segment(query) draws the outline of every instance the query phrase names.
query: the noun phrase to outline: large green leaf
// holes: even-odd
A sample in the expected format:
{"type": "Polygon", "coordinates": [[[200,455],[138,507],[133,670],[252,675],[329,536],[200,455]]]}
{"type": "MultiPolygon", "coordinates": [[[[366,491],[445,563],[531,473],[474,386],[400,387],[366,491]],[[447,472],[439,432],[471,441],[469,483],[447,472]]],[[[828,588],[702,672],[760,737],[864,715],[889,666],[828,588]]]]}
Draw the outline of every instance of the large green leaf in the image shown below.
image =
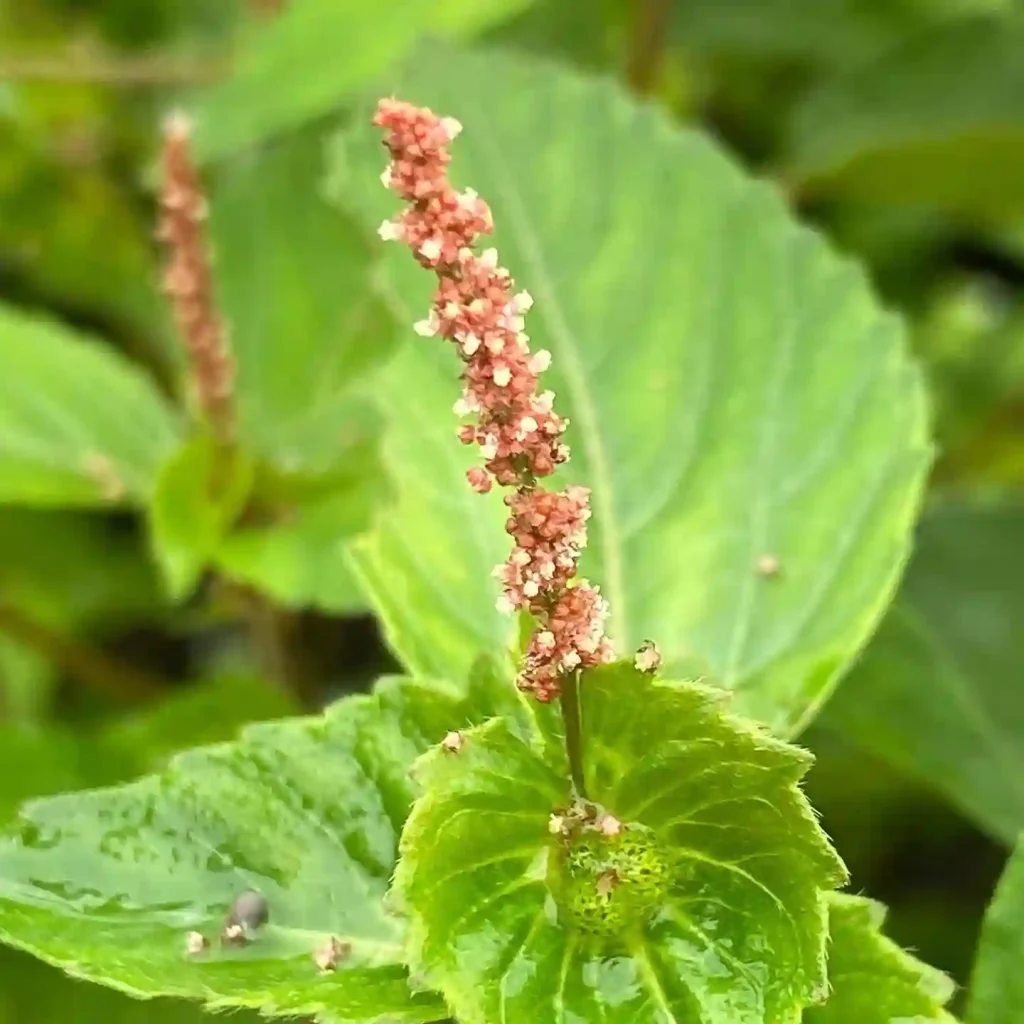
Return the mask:
{"type": "Polygon", "coordinates": [[[200,98],[197,145],[204,158],[216,157],[301,126],[340,107],[356,89],[383,72],[427,29],[453,36],[481,29],[512,14],[530,0],[380,0],[372,5],[331,0],[306,0],[286,6],[277,16],[258,25],[243,44],[232,74],[200,98]]]}
{"type": "Polygon", "coordinates": [[[381,685],[374,696],[347,698],[321,716],[249,727],[238,742],[194,750],[174,758],[165,772],[119,788],[45,799],[25,806],[17,823],[0,842],[0,937],[81,977],[142,997],[169,995],[198,999],[211,1008],[256,1007],[271,1015],[317,1015],[334,1024],[377,1021],[408,1024],[444,1018],[447,1009],[435,996],[411,993],[403,964],[401,924],[386,913],[382,900],[395,864],[398,834],[414,795],[407,767],[416,754],[468,719],[469,711],[456,693],[393,679],[381,685]],[[262,890],[270,907],[270,925],[247,949],[222,949],[215,939],[231,901],[247,887],[262,890]],[[332,935],[352,942],[351,956],[331,975],[319,975],[312,953],[332,935]],[[196,959],[185,956],[185,936],[195,928],[214,939],[212,950],[196,959]]]}
{"type": "Polygon", "coordinates": [[[0,362],[4,367],[0,385],[0,502],[40,505],[107,505],[127,501],[144,502],[152,491],[157,470],[174,445],[178,429],[177,419],[145,376],[111,350],[60,325],[0,307],[0,362]]]}
{"type": "Polygon", "coordinates": [[[809,96],[794,118],[788,173],[805,192],[836,191],[867,199],[936,204],[951,210],[999,214],[1024,208],[1024,66],[1019,57],[1024,43],[1024,18],[1017,12],[1008,15],[954,19],[910,39],[827,83],[809,96]]]}
{"type": "Polygon", "coordinates": [[[1024,692],[1019,684],[1024,645],[1020,624],[1024,615],[1024,504],[1009,502],[992,505],[952,504],[937,507],[922,520],[916,551],[899,597],[861,661],[836,693],[825,714],[826,721],[865,748],[935,786],[986,829],[1011,844],[1024,826],[1024,692]]]}
{"type": "MultiPolygon", "coordinates": [[[[569,417],[573,460],[563,477],[592,486],[594,515],[584,569],[611,601],[613,636],[623,652],[654,636],[671,662],[697,654],[726,685],[739,690],[742,710],[785,730],[807,721],[872,630],[892,592],[906,553],[928,454],[923,391],[897,320],[879,310],[860,272],[793,220],[769,186],[749,180],[706,137],[672,128],[655,109],[636,106],[609,83],[586,80],[544,64],[489,54],[470,55],[436,48],[419,53],[387,90],[460,118],[466,128],[455,144],[453,175],[492,203],[503,261],[537,300],[527,325],[534,345],[554,353],[550,381],[559,411],[569,417]],[[763,555],[777,557],[782,570],[773,576],[756,571],[763,555]]],[[[416,670],[460,676],[476,651],[505,643],[509,627],[495,612],[490,568],[506,554],[500,495],[474,496],[461,477],[472,456],[454,440],[458,361],[442,342],[420,340],[403,350],[380,387],[392,424],[385,454],[399,489],[398,503],[357,557],[395,649],[416,670]]],[[[380,187],[381,146],[369,128],[343,142],[333,186],[341,202],[359,206],[373,225],[396,212],[395,197],[380,187]]],[[[408,254],[393,245],[385,268],[410,321],[424,316],[430,283],[408,254]]]]}
{"type": "Polygon", "coordinates": [[[829,951],[828,962],[829,996],[824,1006],[807,1008],[803,1017],[804,1024],[895,1024],[912,1021],[916,1024],[954,1024],[954,1020],[943,1008],[956,987],[947,976],[923,963],[883,936],[881,930],[885,917],[885,908],[876,902],[860,897],[835,894],[829,905],[829,951]]]}
{"type": "MultiPolygon", "coordinates": [[[[118,781],[162,765],[168,753],[194,744],[231,738],[242,724],[292,713],[295,708],[283,692],[253,678],[227,677],[192,688],[149,707],[96,734],[73,733],[53,725],[34,729],[6,726],[0,729],[0,819],[6,824],[22,801],[32,797],[118,781]]],[[[62,975],[60,971],[13,949],[0,949],[0,1023],[59,1020],[73,1024],[94,1024],[101,1020],[110,1024],[189,1024],[206,1019],[195,1006],[171,999],[139,1002],[94,985],[87,985],[62,975]]]]}
{"type": "MultiPolygon", "coordinates": [[[[281,469],[292,474],[322,474],[346,459],[346,449],[375,431],[376,424],[358,390],[369,372],[392,353],[395,340],[394,323],[368,283],[369,253],[363,237],[319,194],[322,178],[322,141],[319,131],[309,130],[229,161],[217,174],[211,201],[211,235],[217,254],[219,296],[231,327],[232,343],[237,362],[237,394],[242,442],[281,469]]],[[[290,10],[301,11],[307,6],[299,3],[290,10]]]]}
{"type": "Polygon", "coordinates": [[[427,753],[416,771],[424,789],[406,825],[395,883],[399,903],[409,916],[411,964],[445,995],[463,1024],[571,1020],[628,1023],[701,1020],[709,1024],[784,1024],[825,995],[826,891],[843,881],[845,872],[798,787],[811,756],[721,712],[722,694],[691,685],[661,686],[623,662],[583,674],[579,688],[587,793],[603,810],[593,826],[567,824],[572,800],[562,745],[549,742],[558,725],[550,708],[539,711],[533,729],[499,718],[464,733],[457,753],[443,747],[427,753]]]}
{"type": "Polygon", "coordinates": [[[1024,843],[1019,843],[1008,863],[985,917],[971,984],[967,1018],[970,1024],[1019,1024],[1024,1004],[1024,973],[1020,970],[1024,955],[1024,843]]]}

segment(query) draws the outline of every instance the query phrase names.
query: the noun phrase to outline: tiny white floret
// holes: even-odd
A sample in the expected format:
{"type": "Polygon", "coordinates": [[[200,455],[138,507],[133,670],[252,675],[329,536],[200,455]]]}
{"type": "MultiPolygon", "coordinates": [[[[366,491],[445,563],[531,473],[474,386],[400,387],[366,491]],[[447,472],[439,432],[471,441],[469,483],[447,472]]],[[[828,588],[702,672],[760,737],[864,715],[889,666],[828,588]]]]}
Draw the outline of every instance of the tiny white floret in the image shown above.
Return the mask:
{"type": "Polygon", "coordinates": [[[435,260],[440,257],[442,250],[442,243],[435,238],[426,239],[419,247],[419,251],[422,256],[429,260],[435,260]]]}
{"type": "Polygon", "coordinates": [[[532,373],[538,374],[544,372],[550,367],[551,361],[551,353],[547,350],[541,349],[533,354],[529,362],[529,368],[532,373]]]}
{"type": "Polygon", "coordinates": [[[463,128],[462,123],[453,117],[443,117],[440,122],[441,127],[450,142],[454,140],[461,132],[463,128]]]}

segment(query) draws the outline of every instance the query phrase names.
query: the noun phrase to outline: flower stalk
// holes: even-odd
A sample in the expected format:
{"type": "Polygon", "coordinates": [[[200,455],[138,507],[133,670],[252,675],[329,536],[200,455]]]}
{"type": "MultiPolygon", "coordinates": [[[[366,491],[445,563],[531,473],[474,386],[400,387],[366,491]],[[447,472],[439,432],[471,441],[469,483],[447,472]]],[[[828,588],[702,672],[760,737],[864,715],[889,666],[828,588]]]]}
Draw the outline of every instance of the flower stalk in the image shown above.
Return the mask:
{"type": "Polygon", "coordinates": [[[187,117],[177,112],[165,122],[162,158],[163,162],[162,215],[157,235],[166,247],[168,258],[163,280],[163,288],[170,301],[178,331],[187,348],[190,367],[190,381],[196,406],[218,440],[227,444],[233,441],[235,430],[234,387],[234,364],[227,331],[216,305],[212,271],[205,229],[208,207],[191,154],[190,138],[191,124],[187,117]]]}
{"type": "MultiPolygon", "coordinates": [[[[497,606],[506,613],[527,612],[536,620],[517,679],[517,686],[545,704],[567,691],[581,670],[613,659],[605,627],[609,609],[597,586],[576,577],[590,513],[588,489],[574,485],[558,491],[543,488],[542,481],[570,459],[563,437],[569,422],[554,411],[554,392],[540,389],[539,377],[552,362],[547,350],[531,351],[524,318],[534,302],[528,292],[515,290],[514,281],[493,248],[477,251],[479,237],[493,233],[493,216],[487,203],[471,189],[455,190],[448,177],[449,146],[462,129],[457,121],[405,102],[385,98],[379,103],[373,123],[385,131],[384,143],[392,159],[382,174],[382,183],[407,203],[402,213],[380,225],[380,237],[407,245],[418,263],[438,277],[430,314],[414,328],[423,337],[440,336],[451,342],[462,360],[463,395],[455,404],[454,413],[470,420],[456,431],[461,442],[477,446],[483,462],[467,472],[469,486],[483,494],[495,484],[508,488],[506,531],[514,542],[509,558],[494,570],[503,587],[497,606]]],[[[580,785],[577,712],[574,777],[580,785]]]]}

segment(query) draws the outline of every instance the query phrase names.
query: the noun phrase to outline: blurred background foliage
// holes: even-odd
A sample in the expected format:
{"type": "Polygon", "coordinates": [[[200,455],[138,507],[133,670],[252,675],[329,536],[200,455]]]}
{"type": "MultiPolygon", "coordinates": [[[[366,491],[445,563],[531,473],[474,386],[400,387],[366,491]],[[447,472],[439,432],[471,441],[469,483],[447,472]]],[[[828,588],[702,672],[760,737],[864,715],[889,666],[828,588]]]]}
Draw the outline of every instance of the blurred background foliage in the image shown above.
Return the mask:
{"type": "MultiPolygon", "coordinates": [[[[0,0],[0,303],[87,331],[126,353],[168,392],[179,356],[160,291],[152,172],[161,120],[176,103],[193,111],[213,190],[222,293],[240,344],[259,346],[271,369],[242,388],[251,437],[286,463],[292,439],[318,432],[329,442],[359,407],[341,382],[318,406],[304,397],[324,380],[289,377],[290,352],[324,345],[340,382],[384,359],[396,337],[365,288],[366,261],[356,231],[320,199],[319,142],[344,117],[353,96],[425,35],[481,39],[616,77],[684,122],[704,126],[752,170],[776,181],[802,216],[863,262],[885,302],[904,314],[931,387],[937,455],[918,550],[894,611],[806,740],[819,756],[810,791],[861,889],[892,905],[891,935],[965,982],[985,901],[1024,818],[1024,504],[1024,5],[1014,0],[460,0],[145,0],[0,0]],[[260,436],[261,411],[269,407],[290,429],[260,436]],[[357,306],[365,328],[339,325],[340,314],[357,306]],[[275,245],[246,247],[255,232],[275,245]]],[[[356,587],[330,545],[340,515],[358,521],[378,490],[359,485],[343,509],[312,496],[282,544],[268,544],[257,523],[217,557],[251,567],[270,602],[212,579],[184,606],[170,600],[147,553],[146,526],[137,514],[4,507],[0,516],[0,812],[32,796],[126,779],[157,766],[176,749],[229,737],[244,722],[316,707],[394,667],[356,587]]],[[[58,977],[49,967],[0,951],[0,1020],[192,1020],[197,1012],[171,1004],[148,1006],[58,977]]]]}

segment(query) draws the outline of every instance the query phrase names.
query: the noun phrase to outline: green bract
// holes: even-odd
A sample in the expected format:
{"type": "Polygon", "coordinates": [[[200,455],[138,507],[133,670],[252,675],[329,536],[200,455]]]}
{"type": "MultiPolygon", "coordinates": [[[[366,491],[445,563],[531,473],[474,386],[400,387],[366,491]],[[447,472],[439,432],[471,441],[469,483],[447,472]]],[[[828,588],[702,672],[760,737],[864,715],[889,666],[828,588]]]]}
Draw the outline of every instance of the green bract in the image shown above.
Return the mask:
{"type": "Polygon", "coordinates": [[[662,1023],[669,1020],[727,1021],[731,1024],[782,1024],[825,995],[826,892],[845,880],[845,872],[797,785],[812,760],[808,754],[724,713],[723,695],[692,684],[659,685],[623,662],[582,674],[580,704],[588,795],[600,808],[591,822],[572,800],[553,710],[541,710],[525,722],[500,718],[463,734],[460,750],[435,749],[417,767],[424,792],[406,825],[395,883],[401,907],[409,914],[411,964],[442,992],[464,1024],[566,1020],[662,1023]]]}
{"type": "MultiPolygon", "coordinates": [[[[793,219],[771,187],[752,180],[703,135],[673,127],[656,109],[637,105],[614,86],[541,63],[494,54],[466,54],[436,46],[422,51],[382,89],[461,120],[465,129],[453,144],[451,172],[457,187],[473,187],[492,207],[501,262],[537,302],[525,323],[533,347],[554,355],[541,386],[554,390],[556,410],[568,418],[572,460],[561,478],[591,487],[593,515],[582,574],[599,583],[612,608],[611,633],[621,651],[656,637],[669,670],[696,655],[721,684],[738,691],[739,709],[787,734],[811,718],[880,618],[902,566],[929,456],[921,378],[907,357],[901,322],[879,309],[861,273],[793,219]],[[757,572],[766,555],[778,573],[757,572]]],[[[384,454],[399,492],[397,503],[358,552],[359,568],[396,651],[412,670],[459,679],[479,650],[498,650],[509,641],[509,623],[496,612],[489,572],[506,554],[501,495],[475,496],[462,477],[475,456],[453,441],[458,360],[442,339],[415,339],[397,358],[379,389],[391,420],[384,454]]],[[[378,181],[384,157],[377,133],[366,128],[343,141],[333,186],[339,201],[358,208],[373,229],[400,206],[378,181]]],[[[408,323],[426,316],[431,282],[405,249],[394,245],[384,268],[408,323]]]]}

